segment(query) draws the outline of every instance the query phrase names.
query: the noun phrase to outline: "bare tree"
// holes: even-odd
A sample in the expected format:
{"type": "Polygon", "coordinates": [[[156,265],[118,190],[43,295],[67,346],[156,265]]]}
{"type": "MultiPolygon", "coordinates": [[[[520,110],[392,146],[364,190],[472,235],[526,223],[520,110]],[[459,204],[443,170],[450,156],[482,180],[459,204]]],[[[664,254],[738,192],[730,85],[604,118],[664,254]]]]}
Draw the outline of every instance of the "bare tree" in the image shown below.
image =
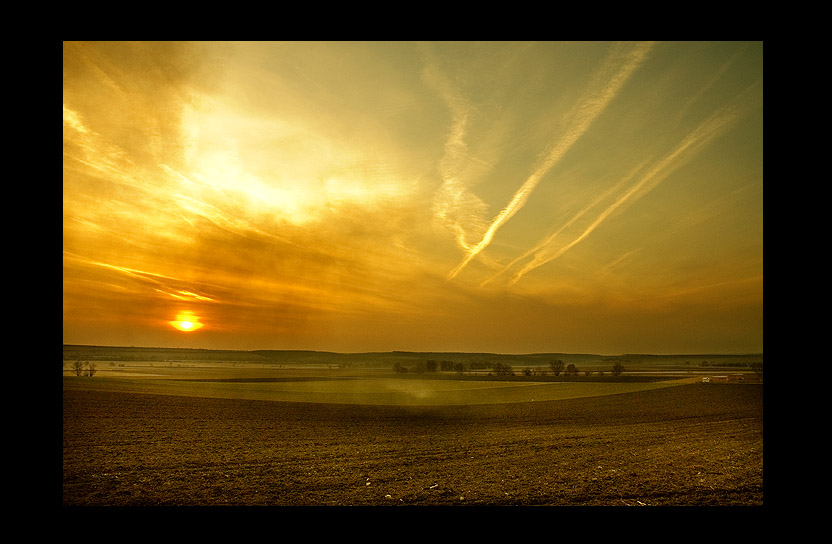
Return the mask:
{"type": "Polygon", "coordinates": [[[620,361],[616,361],[618,362],[615,362],[612,368],[612,372],[615,377],[620,376],[624,369],[623,365],[620,361]]]}
{"type": "Polygon", "coordinates": [[[84,362],[82,361],[76,361],[73,363],[73,367],[77,376],[82,376],[83,374],[84,362]]]}
{"type": "Polygon", "coordinates": [[[564,368],[564,364],[562,360],[558,359],[557,360],[551,361],[549,365],[555,376],[558,376],[562,372],[564,368]]]}

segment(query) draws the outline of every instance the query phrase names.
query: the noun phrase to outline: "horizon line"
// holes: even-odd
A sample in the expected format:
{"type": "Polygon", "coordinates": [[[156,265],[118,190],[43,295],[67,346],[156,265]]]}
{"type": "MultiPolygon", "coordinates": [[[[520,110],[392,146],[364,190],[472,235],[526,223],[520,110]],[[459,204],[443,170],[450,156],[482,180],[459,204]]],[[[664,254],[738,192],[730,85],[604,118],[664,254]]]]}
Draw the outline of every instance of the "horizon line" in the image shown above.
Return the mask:
{"type": "Polygon", "coordinates": [[[756,356],[763,355],[764,351],[756,352],[729,352],[663,353],[635,352],[614,354],[604,353],[553,351],[512,353],[504,352],[476,351],[430,350],[382,350],[360,351],[351,352],[347,351],[318,350],[314,349],[283,349],[269,348],[243,349],[175,347],[155,346],[135,346],[92,344],[79,344],[63,343],[61,348],[76,347],[122,349],[148,349],[194,351],[236,352],[247,353],[252,353],[260,351],[322,353],[341,355],[404,353],[423,354],[438,353],[455,354],[525,356],[544,355],[590,355],[608,357],[641,356],[661,356],[666,357],[683,356],[687,357],[700,356],[756,356]]]}

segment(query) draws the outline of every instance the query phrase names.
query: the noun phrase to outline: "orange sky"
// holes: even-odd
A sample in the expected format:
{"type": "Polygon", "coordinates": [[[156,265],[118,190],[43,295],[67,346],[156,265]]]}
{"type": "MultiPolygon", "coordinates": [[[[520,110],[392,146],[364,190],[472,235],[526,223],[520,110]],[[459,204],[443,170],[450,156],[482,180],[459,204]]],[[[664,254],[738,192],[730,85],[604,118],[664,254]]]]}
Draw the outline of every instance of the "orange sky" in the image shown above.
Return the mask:
{"type": "Polygon", "coordinates": [[[464,42],[222,42],[63,43],[63,343],[239,349],[313,349],[350,352],[398,350],[437,351],[643,353],[734,353],[763,351],[763,164],[762,43],[464,42]]]}

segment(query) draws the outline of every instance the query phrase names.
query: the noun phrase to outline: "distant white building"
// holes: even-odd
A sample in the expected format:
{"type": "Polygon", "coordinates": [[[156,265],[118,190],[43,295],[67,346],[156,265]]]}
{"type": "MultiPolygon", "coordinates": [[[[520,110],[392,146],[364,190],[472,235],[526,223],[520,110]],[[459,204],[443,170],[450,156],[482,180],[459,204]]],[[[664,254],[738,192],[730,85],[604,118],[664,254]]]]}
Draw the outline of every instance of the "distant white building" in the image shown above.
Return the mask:
{"type": "Polygon", "coordinates": [[[703,383],[720,382],[740,382],[744,381],[744,376],[740,373],[735,373],[735,374],[712,376],[710,377],[703,377],[703,383]]]}

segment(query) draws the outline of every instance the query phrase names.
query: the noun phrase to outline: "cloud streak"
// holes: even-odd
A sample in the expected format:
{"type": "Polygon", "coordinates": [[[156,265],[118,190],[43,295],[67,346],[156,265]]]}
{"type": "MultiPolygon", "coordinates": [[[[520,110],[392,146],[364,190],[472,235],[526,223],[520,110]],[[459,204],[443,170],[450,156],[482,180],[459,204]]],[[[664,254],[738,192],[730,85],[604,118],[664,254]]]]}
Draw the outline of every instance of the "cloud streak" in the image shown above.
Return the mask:
{"type": "Polygon", "coordinates": [[[432,213],[434,224],[440,228],[451,231],[458,245],[468,252],[473,245],[468,241],[468,230],[476,230],[484,225],[480,218],[486,207],[485,203],[469,191],[470,183],[465,180],[465,170],[470,160],[466,138],[473,108],[463,95],[441,71],[433,60],[429,49],[422,48],[429,59],[428,64],[422,73],[423,80],[431,87],[437,91],[451,113],[451,126],[446,138],[438,168],[442,183],[434,198],[432,213]]]}
{"type": "Polygon", "coordinates": [[[522,208],[543,177],[551,170],[586,132],[617,94],[630,77],[643,63],[654,43],[639,43],[631,45],[616,45],[593,78],[588,90],[580,101],[567,117],[568,129],[558,140],[553,143],[544,157],[531,174],[515,193],[510,201],[493,219],[481,240],[469,248],[461,263],[448,274],[449,280],[454,278],[479,254],[490,244],[498,230],[522,208]]]}
{"type": "Polygon", "coordinates": [[[721,109],[704,121],[692,131],[669,153],[642,174],[628,178],[628,183],[635,177],[636,181],[629,186],[626,191],[605,208],[572,240],[565,243],[561,242],[561,235],[565,229],[573,224],[590,210],[598,205],[599,198],[580,211],[565,225],[542,240],[511,263],[503,272],[534,253],[533,259],[513,275],[510,281],[512,285],[516,283],[525,275],[535,269],[559,257],[585,239],[600,225],[615,212],[624,206],[637,200],[655,188],[673,172],[698,153],[733,124],[741,113],[735,108],[721,109]]]}

